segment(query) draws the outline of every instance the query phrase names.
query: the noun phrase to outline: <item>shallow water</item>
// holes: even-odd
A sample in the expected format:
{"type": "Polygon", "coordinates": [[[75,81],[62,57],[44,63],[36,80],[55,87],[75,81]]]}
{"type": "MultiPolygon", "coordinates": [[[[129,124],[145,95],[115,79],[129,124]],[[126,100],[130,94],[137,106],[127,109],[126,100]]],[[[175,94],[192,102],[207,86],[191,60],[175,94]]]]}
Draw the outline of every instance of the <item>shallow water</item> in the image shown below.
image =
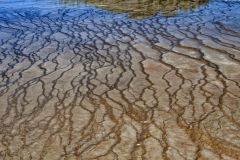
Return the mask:
{"type": "Polygon", "coordinates": [[[130,159],[134,160],[189,159],[217,159],[239,159],[240,155],[240,27],[240,1],[221,1],[215,0],[202,3],[194,3],[181,9],[180,0],[173,4],[165,0],[169,9],[160,5],[146,13],[145,6],[151,6],[156,2],[132,1],[130,7],[124,8],[125,3],[109,3],[109,1],[72,1],[68,3],[64,1],[36,0],[1,0],[0,5],[0,159],[7,160],[13,159],[34,160],[40,159],[45,160],[73,159],[88,160],[125,160],[130,159]]]}

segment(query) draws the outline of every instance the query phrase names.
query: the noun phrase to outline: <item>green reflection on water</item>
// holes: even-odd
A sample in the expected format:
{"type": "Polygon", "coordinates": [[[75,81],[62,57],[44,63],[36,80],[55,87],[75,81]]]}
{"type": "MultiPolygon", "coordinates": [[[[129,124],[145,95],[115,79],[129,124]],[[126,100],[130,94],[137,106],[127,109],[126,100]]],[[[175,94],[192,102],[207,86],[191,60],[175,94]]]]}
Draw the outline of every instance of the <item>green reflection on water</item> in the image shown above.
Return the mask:
{"type": "Polygon", "coordinates": [[[159,11],[165,16],[174,16],[179,11],[186,11],[194,9],[201,5],[205,4],[209,1],[207,0],[60,0],[61,3],[66,4],[78,4],[82,3],[94,5],[100,8],[101,8],[115,12],[120,13],[128,13],[130,18],[139,19],[148,17],[153,15],[157,12],[159,11]]]}

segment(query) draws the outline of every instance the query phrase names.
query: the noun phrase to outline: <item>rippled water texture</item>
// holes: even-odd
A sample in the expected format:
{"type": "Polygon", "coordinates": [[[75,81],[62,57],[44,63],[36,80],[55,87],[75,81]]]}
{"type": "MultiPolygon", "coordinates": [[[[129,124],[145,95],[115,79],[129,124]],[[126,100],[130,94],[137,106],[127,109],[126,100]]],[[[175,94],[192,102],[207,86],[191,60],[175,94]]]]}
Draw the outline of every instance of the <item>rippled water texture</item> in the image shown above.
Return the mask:
{"type": "Polygon", "coordinates": [[[181,10],[186,11],[191,10],[198,7],[198,6],[206,4],[208,0],[198,0],[194,1],[186,0],[84,0],[86,1],[80,0],[60,0],[61,3],[66,4],[70,4],[75,5],[83,3],[96,6],[100,8],[106,9],[114,12],[121,13],[128,13],[130,18],[137,18],[139,19],[147,17],[152,16],[158,11],[162,13],[163,15],[167,16],[171,16],[176,15],[177,12],[181,10]]]}
{"type": "Polygon", "coordinates": [[[240,160],[240,2],[212,0],[208,1],[156,1],[138,0],[127,1],[93,0],[79,1],[35,0],[0,0],[0,160],[179,160],[240,160]]]}

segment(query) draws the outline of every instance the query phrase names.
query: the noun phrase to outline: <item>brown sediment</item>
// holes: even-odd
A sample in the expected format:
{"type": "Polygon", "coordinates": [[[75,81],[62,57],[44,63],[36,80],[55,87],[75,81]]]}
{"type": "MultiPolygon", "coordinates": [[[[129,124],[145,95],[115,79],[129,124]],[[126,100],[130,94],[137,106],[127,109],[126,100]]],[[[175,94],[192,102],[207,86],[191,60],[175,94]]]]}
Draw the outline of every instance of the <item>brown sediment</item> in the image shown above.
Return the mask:
{"type": "Polygon", "coordinates": [[[225,16],[236,10],[230,7],[219,14],[207,9],[208,16],[203,10],[197,15],[171,18],[153,17],[145,21],[133,21],[123,17],[113,19],[114,15],[97,11],[91,13],[87,10],[78,10],[74,8],[42,12],[38,10],[25,13],[20,10],[10,11],[0,11],[0,16],[9,18],[0,18],[0,74],[0,159],[8,160],[13,159],[41,159],[45,160],[74,159],[87,160],[91,159],[102,160],[109,160],[144,159],[148,160],[175,159],[240,159],[240,55],[240,38],[238,32],[233,26],[234,16],[225,16]]]}
{"type": "Polygon", "coordinates": [[[202,5],[207,4],[208,0],[173,0],[175,1],[169,0],[124,0],[118,1],[120,0],[60,0],[61,3],[66,4],[79,4],[84,3],[92,5],[118,13],[128,13],[130,18],[139,19],[144,18],[152,16],[158,12],[160,12],[165,16],[172,16],[176,15],[178,11],[188,11],[196,8],[202,5]]]}

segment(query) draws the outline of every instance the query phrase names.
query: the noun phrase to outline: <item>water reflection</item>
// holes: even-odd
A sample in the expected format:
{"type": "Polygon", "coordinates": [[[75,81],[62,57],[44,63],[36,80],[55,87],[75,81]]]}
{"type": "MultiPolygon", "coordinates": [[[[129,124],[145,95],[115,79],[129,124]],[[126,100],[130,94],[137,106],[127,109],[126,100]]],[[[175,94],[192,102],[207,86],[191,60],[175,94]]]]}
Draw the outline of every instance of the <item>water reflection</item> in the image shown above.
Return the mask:
{"type": "Polygon", "coordinates": [[[64,159],[99,160],[133,160],[144,159],[148,160],[177,159],[212,159],[239,160],[240,154],[240,18],[240,3],[224,2],[220,0],[211,0],[206,7],[199,9],[193,13],[171,17],[153,16],[149,19],[139,20],[129,20],[126,16],[121,16],[83,5],[75,7],[63,4],[91,4],[111,10],[127,13],[133,18],[140,18],[152,15],[159,11],[167,15],[173,15],[179,10],[186,10],[194,8],[207,2],[173,1],[146,1],[134,0],[117,2],[116,0],[110,1],[68,1],[50,0],[0,0],[0,160],[20,159],[27,160],[60,160],[64,159]]]}
{"type": "Polygon", "coordinates": [[[128,13],[130,18],[143,18],[148,17],[153,15],[157,12],[159,11],[165,16],[174,16],[179,11],[186,11],[194,9],[201,5],[207,4],[208,0],[156,0],[121,0],[123,1],[115,0],[60,0],[61,3],[68,4],[79,4],[84,3],[94,5],[100,8],[106,9],[114,12],[121,13],[128,13]]]}

